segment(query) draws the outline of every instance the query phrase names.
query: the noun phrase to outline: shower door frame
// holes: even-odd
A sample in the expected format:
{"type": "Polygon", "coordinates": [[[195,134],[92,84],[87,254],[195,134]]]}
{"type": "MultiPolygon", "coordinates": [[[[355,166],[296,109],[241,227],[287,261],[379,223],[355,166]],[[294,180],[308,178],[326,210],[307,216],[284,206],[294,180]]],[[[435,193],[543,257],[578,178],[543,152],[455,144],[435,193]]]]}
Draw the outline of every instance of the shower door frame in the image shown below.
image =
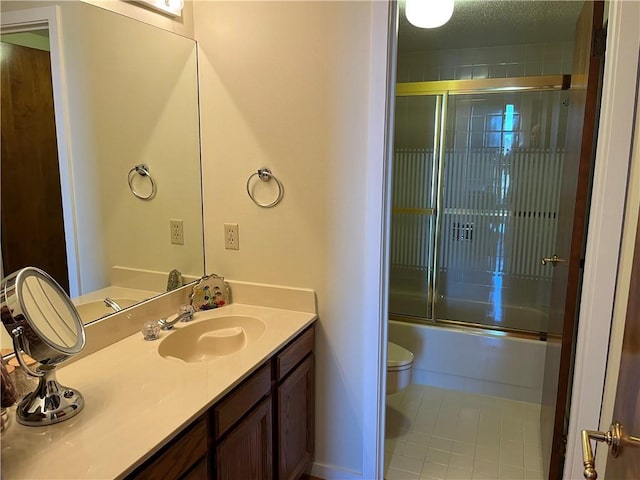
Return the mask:
{"type": "Polygon", "coordinates": [[[436,97],[434,144],[435,154],[432,177],[435,186],[432,190],[432,209],[415,209],[393,208],[391,213],[412,213],[431,217],[430,254],[427,284],[430,290],[427,296],[430,300],[426,313],[431,317],[424,318],[390,313],[390,318],[411,322],[447,325],[465,328],[478,328],[512,335],[529,337],[533,335],[542,340],[547,340],[547,332],[534,332],[496,325],[489,326],[472,322],[437,318],[439,254],[441,250],[442,237],[441,232],[442,225],[444,176],[447,116],[450,96],[456,96],[480,94],[496,94],[530,92],[568,90],[571,84],[571,75],[562,75],[543,75],[539,76],[436,81],[416,82],[404,82],[396,84],[396,97],[409,97],[413,96],[436,97]]]}

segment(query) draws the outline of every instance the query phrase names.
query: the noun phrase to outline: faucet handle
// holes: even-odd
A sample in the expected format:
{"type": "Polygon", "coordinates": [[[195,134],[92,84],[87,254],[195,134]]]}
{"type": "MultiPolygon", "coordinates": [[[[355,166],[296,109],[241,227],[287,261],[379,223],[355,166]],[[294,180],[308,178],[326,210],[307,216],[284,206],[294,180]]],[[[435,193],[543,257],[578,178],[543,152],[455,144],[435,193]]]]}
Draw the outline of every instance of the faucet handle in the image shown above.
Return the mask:
{"type": "Polygon", "coordinates": [[[150,320],[145,322],[141,330],[145,340],[149,341],[158,340],[159,336],[161,325],[159,321],[150,320]]]}
{"type": "Polygon", "coordinates": [[[195,312],[195,310],[193,306],[189,304],[179,306],[178,315],[180,317],[182,322],[187,322],[193,319],[193,316],[195,312]]]}

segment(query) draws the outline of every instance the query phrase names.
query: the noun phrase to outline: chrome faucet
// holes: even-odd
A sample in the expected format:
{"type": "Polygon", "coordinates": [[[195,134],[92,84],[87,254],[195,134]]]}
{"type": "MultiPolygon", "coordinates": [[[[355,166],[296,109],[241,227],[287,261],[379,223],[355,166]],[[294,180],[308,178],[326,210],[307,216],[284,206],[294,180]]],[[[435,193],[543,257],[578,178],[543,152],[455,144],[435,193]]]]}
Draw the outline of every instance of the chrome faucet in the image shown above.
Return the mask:
{"type": "Polygon", "coordinates": [[[193,319],[194,312],[194,308],[190,305],[185,305],[180,307],[180,309],[176,316],[172,320],[168,320],[168,318],[161,318],[158,322],[158,324],[162,330],[169,330],[173,328],[175,324],[181,321],[183,322],[187,322],[193,319]]]}
{"type": "Polygon", "coordinates": [[[104,300],[105,305],[112,308],[115,312],[118,312],[122,310],[122,308],[119,304],[109,297],[106,297],[104,300]]]}

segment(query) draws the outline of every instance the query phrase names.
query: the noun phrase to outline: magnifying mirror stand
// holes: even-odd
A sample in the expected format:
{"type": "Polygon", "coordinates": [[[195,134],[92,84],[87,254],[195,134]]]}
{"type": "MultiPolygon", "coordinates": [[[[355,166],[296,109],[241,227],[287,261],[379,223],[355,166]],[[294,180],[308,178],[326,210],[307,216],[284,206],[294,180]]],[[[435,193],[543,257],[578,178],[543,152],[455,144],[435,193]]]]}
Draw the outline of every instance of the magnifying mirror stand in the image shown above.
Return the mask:
{"type": "Polygon", "coordinates": [[[42,374],[39,378],[38,386],[34,391],[24,397],[19,403],[16,410],[17,421],[21,424],[29,426],[42,426],[54,424],[68,419],[80,412],[84,406],[83,396],[76,390],[59,384],[56,378],[56,366],[41,365],[38,369],[42,374]]]}
{"type": "Polygon", "coordinates": [[[28,426],[46,426],[68,420],[80,412],[84,406],[84,397],[76,390],[59,384],[56,378],[56,367],[67,359],[81,351],[85,343],[84,326],[73,304],[66,293],[58,283],[45,272],[35,267],[26,267],[0,280],[0,318],[4,326],[12,336],[13,345],[16,357],[22,369],[30,376],[39,379],[37,388],[26,396],[17,404],[16,417],[18,423],[28,426]],[[22,352],[38,362],[38,366],[33,369],[28,366],[22,356],[22,352]]]}

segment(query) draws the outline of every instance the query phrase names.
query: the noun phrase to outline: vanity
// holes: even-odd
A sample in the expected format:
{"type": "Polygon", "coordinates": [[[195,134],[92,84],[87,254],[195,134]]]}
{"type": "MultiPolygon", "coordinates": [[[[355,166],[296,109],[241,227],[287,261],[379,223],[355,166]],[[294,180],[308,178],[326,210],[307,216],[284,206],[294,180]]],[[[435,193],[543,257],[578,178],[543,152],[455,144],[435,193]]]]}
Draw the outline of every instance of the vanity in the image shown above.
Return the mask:
{"type": "MultiPolygon", "coordinates": [[[[189,479],[296,479],[309,470],[313,456],[315,394],[314,390],[315,296],[312,291],[234,282],[234,303],[220,308],[196,313],[192,322],[176,324],[174,331],[163,331],[158,341],[145,341],[139,330],[119,339],[58,370],[59,383],[75,386],[85,398],[84,410],[69,420],[44,427],[28,427],[13,421],[2,434],[2,477],[9,479],[63,478],[67,479],[146,478],[189,479]],[[159,347],[163,341],[183,329],[197,327],[198,323],[234,318],[252,317],[264,323],[264,331],[239,351],[205,361],[186,361],[159,354],[159,347]]],[[[136,330],[147,315],[144,308],[154,308],[155,299],[87,326],[87,340],[90,345],[93,336],[104,336],[115,329],[105,322],[130,323],[136,330]]]]}
{"type": "Polygon", "coordinates": [[[314,348],[315,328],[313,324],[258,367],[256,371],[181,432],[168,444],[127,478],[134,479],[174,478],[179,479],[273,479],[297,479],[310,467],[314,448],[314,348]]]}

